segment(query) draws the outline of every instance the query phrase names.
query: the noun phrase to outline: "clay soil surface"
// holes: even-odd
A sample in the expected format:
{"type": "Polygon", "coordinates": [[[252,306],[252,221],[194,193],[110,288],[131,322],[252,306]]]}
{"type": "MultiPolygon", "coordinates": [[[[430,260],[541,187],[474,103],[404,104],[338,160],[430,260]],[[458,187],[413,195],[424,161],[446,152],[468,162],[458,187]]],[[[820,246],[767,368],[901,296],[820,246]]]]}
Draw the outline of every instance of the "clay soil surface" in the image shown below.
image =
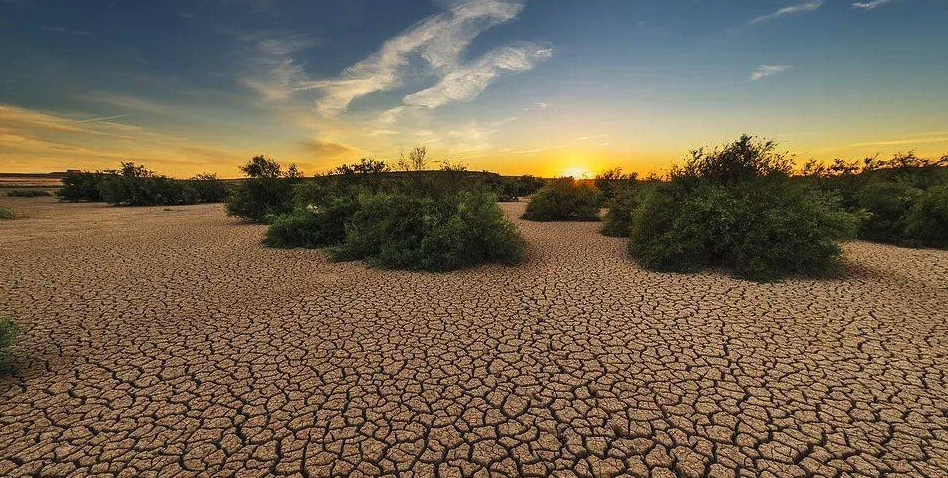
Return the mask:
{"type": "MultiPolygon", "coordinates": [[[[14,374],[0,379],[0,476],[188,477],[193,476],[427,476],[947,477],[948,469],[948,252],[859,243],[846,246],[852,272],[846,279],[754,284],[713,272],[685,275],[646,272],[625,257],[623,240],[597,235],[598,224],[517,222],[529,244],[528,260],[519,267],[484,267],[445,275],[374,270],[361,263],[329,263],[321,251],[264,249],[259,243],[264,228],[227,219],[219,205],[161,208],[110,208],[100,204],[59,204],[52,198],[0,198],[26,217],[0,223],[0,314],[16,319],[25,330],[14,346],[14,374]]],[[[503,205],[512,218],[520,216],[524,203],[503,205]]]]}

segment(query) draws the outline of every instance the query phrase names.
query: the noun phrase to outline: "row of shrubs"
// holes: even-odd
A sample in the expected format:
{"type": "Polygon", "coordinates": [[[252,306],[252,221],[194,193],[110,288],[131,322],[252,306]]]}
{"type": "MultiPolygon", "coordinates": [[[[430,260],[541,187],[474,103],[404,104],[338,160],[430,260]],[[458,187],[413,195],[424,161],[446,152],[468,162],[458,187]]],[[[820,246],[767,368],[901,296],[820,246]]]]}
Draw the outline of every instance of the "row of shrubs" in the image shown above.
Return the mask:
{"type": "Polygon", "coordinates": [[[329,248],[330,256],[337,261],[364,260],[375,266],[411,270],[446,271],[487,263],[515,264],[522,259],[524,242],[516,229],[497,205],[498,196],[493,192],[499,176],[487,173],[473,173],[457,167],[445,168],[439,171],[407,171],[393,172],[381,161],[363,160],[359,163],[341,166],[330,175],[307,180],[295,176],[269,158],[256,157],[242,168],[248,178],[236,186],[226,205],[227,214],[269,224],[264,240],[266,246],[285,248],[329,248]]]}
{"type": "Polygon", "coordinates": [[[948,248],[948,155],[936,160],[920,158],[911,152],[907,154],[898,154],[888,160],[868,158],[859,163],[849,163],[839,160],[828,166],[823,166],[811,161],[804,167],[801,180],[820,190],[838,194],[844,206],[851,211],[864,211],[869,219],[863,222],[858,235],[864,239],[913,247],[931,247],[948,248]]]}
{"type": "Polygon", "coordinates": [[[38,189],[23,189],[19,190],[12,190],[7,192],[6,196],[9,197],[31,198],[40,197],[44,197],[53,196],[53,193],[46,190],[38,189]]]}
{"type": "Polygon", "coordinates": [[[129,162],[123,162],[119,170],[88,172],[69,172],[63,179],[63,187],[56,193],[60,199],[68,201],[103,201],[112,205],[129,206],[164,206],[222,202],[227,197],[229,190],[228,186],[214,174],[201,174],[187,180],[176,179],[155,173],[144,166],[129,162]]]}
{"type": "Polygon", "coordinates": [[[948,247],[948,158],[925,160],[912,155],[898,155],[890,161],[867,160],[859,166],[838,161],[828,168],[809,163],[800,174],[795,174],[789,157],[776,151],[775,143],[746,136],[715,150],[697,150],[661,182],[653,176],[644,182],[617,169],[606,172],[592,181],[556,180],[534,195],[523,218],[535,220],[598,220],[599,205],[606,207],[602,232],[610,236],[630,238],[628,252],[644,266],[653,270],[686,272],[722,266],[747,279],[767,281],[793,275],[824,276],[841,271],[842,242],[856,237],[911,246],[948,247]]]}

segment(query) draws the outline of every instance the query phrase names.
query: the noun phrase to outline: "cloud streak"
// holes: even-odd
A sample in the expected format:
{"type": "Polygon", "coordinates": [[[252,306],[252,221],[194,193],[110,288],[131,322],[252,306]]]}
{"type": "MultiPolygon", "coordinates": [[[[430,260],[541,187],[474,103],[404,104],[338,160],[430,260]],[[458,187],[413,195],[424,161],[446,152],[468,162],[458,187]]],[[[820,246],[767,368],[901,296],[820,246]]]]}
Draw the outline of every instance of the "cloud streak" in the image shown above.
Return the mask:
{"type": "Polygon", "coordinates": [[[475,97],[485,90],[502,71],[521,72],[533,69],[537,63],[552,56],[553,52],[552,48],[530,43],[520,43],[504,47],[490,52],[468,65],[460,66],[444,76],[440,82],[432,87],[406,96],[402,101],[407,105],[435,108],[452,101],[467,100],[475,97]]]}
{"type": "MultiPolygon", "coordinates": [[[[426,67],[438,73],[444,78],[452,74],[463,75],[464,66],[460,65],[460,57],[474,39],[488,29],[514,19],[524,7],[524,1],[486,0],[470,0],[456,4],[445,11],[426,18],[383,44],[379,51],[346,69],[339,78],[321,81],[315,81],[302,85],[300,89],[317,89],[325,94],[318,104],[320,111],[331,116],[346,110],[353,100],[375,92],[391,90],[401,85],[412,58],[415,54],[422,60],[426,67]]],[[[444,94],[450,94],[443,86],[440,90],[444,94]]],[[[435,95],[434,91],[427,94],[435,95]]]]}
{"type": "MultiPolygon", "coordinates": [[[[817,0],[793,5],[782,8],[770,14],[760,16],[753,19],[748,23],[752,24],[757,24],[783,17],[814,11],[820,8],[823,4],[823,0],[817,0]]],[[[880,1],[889,1],[887,0],[877,0],[880,1]]]]}
{"type": "Polygon", "coordinates": [[[860,9],[868,10],[872,10],[895,2],[896,0],[873,0],[873,1],[862,3],[857,2],[852,4],[853,8],[860,9]]]}
{"type": "Polygon", "coordinates": [[[749,79],[753,81],[758,81],[784,72],[790,69],[790,67],[786,65],[761,65],[749,75],[749,79]]]}

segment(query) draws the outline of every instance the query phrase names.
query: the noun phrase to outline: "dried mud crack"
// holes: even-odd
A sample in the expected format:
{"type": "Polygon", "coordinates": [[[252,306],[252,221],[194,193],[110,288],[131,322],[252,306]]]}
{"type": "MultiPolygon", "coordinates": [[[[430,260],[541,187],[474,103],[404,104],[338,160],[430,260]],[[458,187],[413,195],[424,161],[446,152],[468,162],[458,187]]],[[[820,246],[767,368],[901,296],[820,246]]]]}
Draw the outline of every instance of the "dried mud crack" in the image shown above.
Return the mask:
{"type": "MultiPolygon", "coordinates": [[[[219,206],[120,209],[39,198],[14,204],[28,218],[0,224],[0,314],[15,318],[24,330],[15,347],[15,374],[0,379],[0,476],[89,476],[180,477],[203,476],[360,476],[947,477],[948,466],[948,253],[859,243],[846,247],[854,274],[840,280],[792,280],[776,284],[754,284],[716,273],[681,275],[647,272],[625,258],[623,241],[598,235],[597,224],[517,222],[529,244],[527,261],[519,267],[483,267],[444,275],[375,270],[358,263],[331,264],[320,251],[266,249],[258,244],[263,229],[226,218],[219,206]]],[[[523,203],[503,205],[511,217],[519,217],[523,203]]]]}

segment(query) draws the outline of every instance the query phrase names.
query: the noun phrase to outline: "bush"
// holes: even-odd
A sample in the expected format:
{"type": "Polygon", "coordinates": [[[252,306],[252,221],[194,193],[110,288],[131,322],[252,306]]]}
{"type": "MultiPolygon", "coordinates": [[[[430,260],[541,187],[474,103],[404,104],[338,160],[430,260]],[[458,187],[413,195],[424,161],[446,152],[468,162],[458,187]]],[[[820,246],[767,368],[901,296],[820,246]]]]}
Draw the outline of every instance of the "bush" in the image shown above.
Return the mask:
{"type": "Polygon", "coordinates": [[[66,174],[62,180],[63,186],[56,194],[61,200],[73,202],[80,201],[85,201],[98,202],[102,200],[100,192],[100,186],[105,179],[116,175],[116,171],[101,171],[93,172],[83,171],[81,172],[71,172],[66,174]]]}
{"type": "Polygon", "coordinates": [[[930,188],[919,195],[907,216],[905,229],[906,235],[912,244],[917,246],[928,247],[948,248],[948,184],[930,188]]]}
{"type": "Polygon", "coordinates": [[[612,198],[607,201],[606,205],[607,211],[603,219],[604,223],[601,230],[602,234],[612,237],[629,237],[631,230],[632,213],[641,203],[645,194],[648,192],[648,188],[640,184],[631,183],[619,188],[615,189],[611,192],[612,198]]]}
{"type": "Polygon", "coordinates": [[[229,193],[229,188],[216,174],[204,173],[193,177],[187,182],[190,187],[193,188],[197,196],[198,202],[203,203],[220,203],[225,201],[229,193]]]}
{"type": "Polygon", "coordinates": [[[20,197],[25,198],[46,197],[54,195],[50,192],[45,190],[35,189],[28,190],[17,190],[9,191],[7,194],[8,197],[20,197]]]}
{"type": "Polygon", "coordinates": [[[711,152],[695,151],[685,165],[672,171],[670,183],[661,185],[645,195],[632,214],[629,253],[648,268],[666,271],[688,272],[718,266],[730,268],[740,277],[761,281],[775,280],[790,275],[820,276],[836,272],[840,269],[842,250],[838,242],[855,237],[862,216],[844,211],[837,197],[820,192],[806,184],[789,180],[789,163],[784,156],[774,153],[775,145],[771,142],[759,142],[745,136],[736,142],[711,152]]]}
{"type": "Polygon", "coordinates": [[[401,193],[360,194],[358,209],[347,226],[344,243],[332,252],[335,260],[365,260],[376,266],[401,269],[439,271],[453,270],[485,263],[515,264],[522,259],[524,244],[515,227],[504,215],[496,203],[494,195],[481,191],[463,191],[455,193],[437,196],[412,195],[401,193]]]}
{"type": "Polygon", "coordinates": [[[158,175],[143,166],[128,162],[123,162],[119,174],[108,176],[99,184],[99,190],[102,200],[112,205],[125,206],[161,206],[195,204],[199,202],[198,192],[188,182],[173,179],[162,175],[158,175]]]}
{"type": "Polygon", "coordinates": [[[15,219],[17,216],[16,212],[11,208],[4,206],[0,206],[0,220],[6,220],[15,219]]]}
{"type": "Polygon", "coordinates": [[[12,355],[9,349],[12,344],[14,339],[19,334],[19,329],[15,322],[6,318],[0,318],[0,373],[5,373],[9,372],[12,355]]]}
{"type": "Polygon", "coordinates": [[[552,181],[534,194],[527,206],[526,211],[522,218],[535,221],[599,221],[598,193],[597,189],[587,182],[576,181],[572,178],[560,178],[552,181]]]}
{"type": "Polygon", "coordinates": [[[355,213],[358,207],[358,199],[350,195],[339,195],[322,197],[318,204],[309,204],[292,212],[271,218],[264,242],[268,247],[289,248],[317,248],[341,244],[345,237],[345,224],[355,213]]]}
{"type": "Polygon", "coordinates": [[[599,192],[599,205],[606,205],[619,194],[624,192],[634,184],[638,177],[638,173],[623,173],[621,168],[616,167],[605,171],[596,175],[593,183],[599,192]]]}
{"type": "Polygon", "coordinates": [[[239,182],[233,189],[226,201],[225,208],[228,215],[233,216],[260,223],[266,223],[268,218],[290,213],[294,210],[294,194],[293,189],[300,181],[302,175],[293,164],[285,172],[280,164],[265,156],[256,156],[240,169],[249,177],[239,182]]]}
{"type": "Polygon", "coordinates": [[[897,154],[887,161],[869,157],[860,163],[836,160],[829,166],[822,166],[811,160],[804,168],[802,179],[823,190],[838,193],[843,199],[844,205],[852,212],[864,211],[869,213],[869,220],[865,221],[859,233],[860,238],[876,241],[916,247],[947,247],[941,239],[940,231],[948,230],[948,221],[939,211],[939,199],[948,183],[948,156],[937,160],[919,158],[911,153],[897,154]]]}

